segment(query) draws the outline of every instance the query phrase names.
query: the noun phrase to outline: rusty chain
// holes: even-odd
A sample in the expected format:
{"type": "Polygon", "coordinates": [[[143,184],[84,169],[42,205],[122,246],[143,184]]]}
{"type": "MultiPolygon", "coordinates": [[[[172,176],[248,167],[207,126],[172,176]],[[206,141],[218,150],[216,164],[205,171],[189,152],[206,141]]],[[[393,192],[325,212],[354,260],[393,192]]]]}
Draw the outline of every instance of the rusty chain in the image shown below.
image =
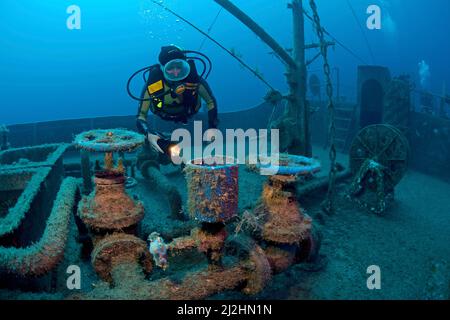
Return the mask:
{"type": "Polygon", "coordinates": [[[336,131],[335,124],[335,111],[333,99],[333,89],[330,66],[328,60],[328,46],[324,34],[324,30],[321,25],[320,16],[319,17],[317,6],[314,0],[310,0],[310,6],[313,12],[314,25],[320,42],[320,48],[324,61],[324,72],[326,79],[326,91],[328,99],[329,125],[329,137],[330,149],[329,153],[330,163],[329,182],[326,201],[323,204],[323,209],[329,213],[334,213],[334,197],[336,173],[337,173],[336,160],[337,155],[336,151],[335,140],[336,131]]]}

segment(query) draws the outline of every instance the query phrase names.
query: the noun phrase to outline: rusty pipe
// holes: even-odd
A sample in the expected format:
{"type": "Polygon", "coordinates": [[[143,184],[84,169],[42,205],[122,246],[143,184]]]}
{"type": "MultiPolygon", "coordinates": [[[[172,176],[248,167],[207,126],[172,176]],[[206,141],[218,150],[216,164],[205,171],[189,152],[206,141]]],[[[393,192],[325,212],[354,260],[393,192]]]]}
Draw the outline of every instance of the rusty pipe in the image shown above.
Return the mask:
{"type": "MultiPolygon", "coordinates": [[[[298,185],[296,189],[296,193],[297,198],[299,198],[309,193],[314,192],[327,187],[329,183],[329,178],[328,176],[326,177],[318,178],[318,179],[304,185],[298,185]]],[[[347,170],[337,173],[335,180],[338,181],[344,180],[348,178],[352,175],[351,171],[347,169],[347,170]]]]}
{"type": "Polygon", "coordinates": [[[176,282],[168,277],[150,282],[145,280],[145,276],[140,266],[136,263],[125,263],[114,266],[111,274],[113,279],[114,287],[104,286],[98,286],[86,295],[74,295],[70,299],[119,299],[142,300],[197,300],[204,299],[212,295],[228,290],[233,290],[243,285],[242,291],[246,294],[255,294],[261,291],[271,278],[271,272],[269,263],[264,253],[260,247],[255,245],[250,254],[248,259],[237,263],[227,268],[208,268],[200,271],[187,273],[181,282],[176,282]]]}

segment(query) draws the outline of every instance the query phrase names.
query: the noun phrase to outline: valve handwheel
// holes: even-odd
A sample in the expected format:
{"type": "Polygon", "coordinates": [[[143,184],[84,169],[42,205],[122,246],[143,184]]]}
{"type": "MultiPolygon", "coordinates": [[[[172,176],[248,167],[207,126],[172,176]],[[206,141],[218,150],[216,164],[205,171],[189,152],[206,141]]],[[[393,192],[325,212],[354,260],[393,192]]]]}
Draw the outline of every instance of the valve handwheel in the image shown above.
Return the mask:
{"type": "Polygon", "coordinates": [[[75,137],[74,143],[76,147],[93,152],[103,152],[107,153],[118,152],[132,152],[145,143],[145,137],[137,132],[121,129],[112,129],[110,130],[93,130],[82,133],[75,137]]]}

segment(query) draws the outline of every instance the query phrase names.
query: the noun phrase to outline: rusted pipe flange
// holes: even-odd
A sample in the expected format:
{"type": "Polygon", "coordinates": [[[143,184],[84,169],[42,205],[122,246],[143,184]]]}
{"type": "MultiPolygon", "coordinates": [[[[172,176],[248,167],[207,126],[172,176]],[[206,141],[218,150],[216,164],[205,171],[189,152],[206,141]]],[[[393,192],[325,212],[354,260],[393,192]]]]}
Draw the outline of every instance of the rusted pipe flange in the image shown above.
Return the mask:
{"type": "Polygon", "coordinates": [[[270,280],[272,276],[271,267],[267,258],[263,250],[259,246],[255,245],[254,249],[250,252],[248,270],[248,275],[246,287],[242,290],[245,294],[249,295],[253,295],[261,292],[270,280]]]}
{"type": "Polygon", "coordinates": [[[265,253],[269,262],[274,273],[278,273],[282,272],[287,269],[294,264],[295,260],[296,252],[296,246],[287,246],[286,248],[274,246],[269,246],[265,249],[265,253]]]}
{"type": "Polygon", "coordinates": [[[125,263],[139,263],[142,267],[145,273],[151,273],[152,269],[152,259],[144,241],[134,236],[120,233],[108,236],[98,242],[93,251],[91,260],[93,267],[101,279],[110,282],[112,281],[111,272],[115,266],[125,263]]]}
{"type": "Polygon", "coordinates": [[[120,129],[111,129],[109,130],[93,130],[82,133],[75,137],[74,144],[77,148],[93,152],[132,152],[145,143],[145,137],[138,133],[132,131],[120,129]]]}

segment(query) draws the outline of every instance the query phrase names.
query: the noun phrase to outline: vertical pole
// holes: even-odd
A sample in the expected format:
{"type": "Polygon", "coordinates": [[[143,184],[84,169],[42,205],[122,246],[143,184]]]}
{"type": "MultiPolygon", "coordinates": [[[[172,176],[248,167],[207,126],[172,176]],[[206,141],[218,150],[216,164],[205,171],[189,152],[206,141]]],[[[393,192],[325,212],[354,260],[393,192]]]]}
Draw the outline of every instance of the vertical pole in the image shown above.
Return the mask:
{"type": "Polygon", "coordinates": [[[83,181],[83,190],[82,190],[84,195],[88,195],[92,192],[93,188],[92,181],[92,174],[91,170],[90,157],[88,151],[82,150],[81,151],[81,169],[83,181]]]}
{"type": "Polygon", "coordinates": [[[113,153],[111,152],[106,152],[104,158],[104,170],[109,172],[113,170],[114,168],[114,160],[113,153]]]}
{"type": "Polygon", "coordinates": [[[119,151],[119,160],[120,158],[123,166],[124,172],[123,172],[125,176],[126,176],[130,175],[128,173],[128,167],[126,163],[126,159],[125,152],[121,151],[120,153],[119,151]]]}
{"type": "Polygon", "coordinates": [[[302,0],[293,0],[290,6],[293,13],[293,57],[298,67],[294,70],[291,67],[288,72],[289,77],[288,81],[290,86],[291,93],[290,116],[296,120],[297,126],[297,136],[293,137],[292,144],[289,151],[290,153],[308,156],[312,156],[312,150],[310,141],[309,122],[309,112],[306,100],[307,80],[307,74],[305,56],[305,35],[303,5],[302,0]]]}

